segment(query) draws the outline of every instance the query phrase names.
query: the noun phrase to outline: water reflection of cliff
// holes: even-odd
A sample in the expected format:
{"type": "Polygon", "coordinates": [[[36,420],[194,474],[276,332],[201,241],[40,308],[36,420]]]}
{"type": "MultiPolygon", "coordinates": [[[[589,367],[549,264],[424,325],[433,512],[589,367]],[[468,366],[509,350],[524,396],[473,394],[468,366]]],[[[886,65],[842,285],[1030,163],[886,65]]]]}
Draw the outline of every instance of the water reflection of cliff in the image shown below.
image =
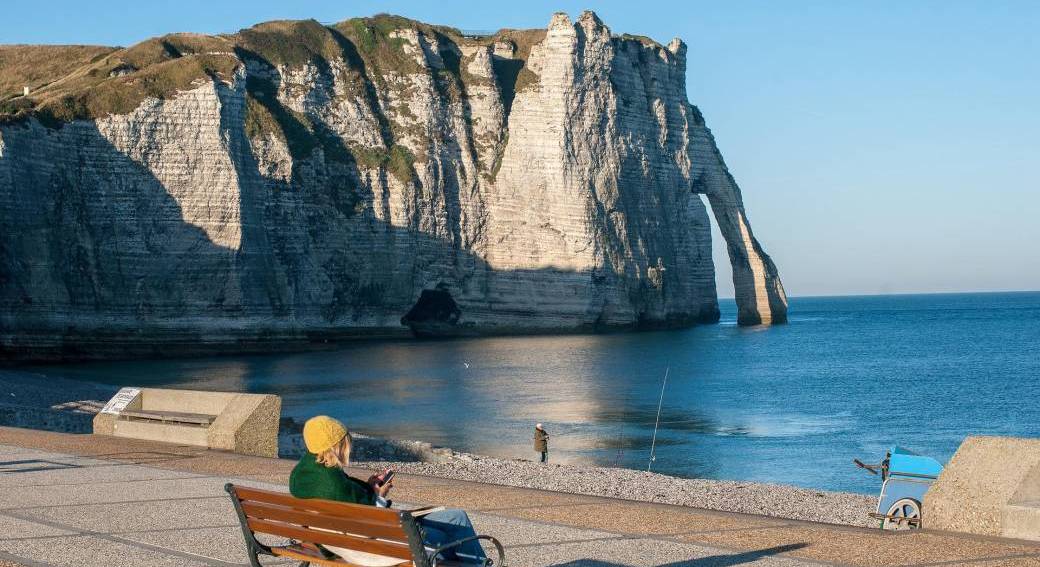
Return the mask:
{"type": "Polygon", "coordinates": [[[755,434],[746,423],[721,416],[715,411],[711,392],[699,390],[699,382],[716,379],[725,360],[693,356],[670,360],[666,354],[697,347],[698,329],[680,333],[577,335],[557,337],[500,337],[454,340],[366,342],[347,345],[342,350],[296,354],[181,360],[96,363],[58,369],[62,374],[122,384],[153,385],[214,390],[276,393],[283,396],[285,414],[299,419],[322,413],[337,415],[361,433],[415,439],[474,452],[506,457],[530,457],[532,426],[540,420],[552,432],[551,451],[553,461],[645,467],[657,417],[657,403],[665,368],[672,367],[662,406],[656,442],[660,467],[667,469],[681,459],[682,467],[710,474],[714,465],[704,445],[711,437],[755,434]]]}

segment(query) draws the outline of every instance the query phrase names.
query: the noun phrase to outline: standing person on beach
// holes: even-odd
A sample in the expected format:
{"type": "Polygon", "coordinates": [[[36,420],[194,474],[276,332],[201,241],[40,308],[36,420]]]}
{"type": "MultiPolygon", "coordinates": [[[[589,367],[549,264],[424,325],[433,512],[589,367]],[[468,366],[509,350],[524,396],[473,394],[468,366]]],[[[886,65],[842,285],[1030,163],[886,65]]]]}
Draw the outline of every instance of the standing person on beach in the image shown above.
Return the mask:
{"type": "Polygon", "coordinates": [[[534,445],[535,451],[540,453],[540,463],[547,463],[548,447],[548,441],[549,435],[544,429],[542,423],[538,423],[535,428],[534,437],[534,445]]]}

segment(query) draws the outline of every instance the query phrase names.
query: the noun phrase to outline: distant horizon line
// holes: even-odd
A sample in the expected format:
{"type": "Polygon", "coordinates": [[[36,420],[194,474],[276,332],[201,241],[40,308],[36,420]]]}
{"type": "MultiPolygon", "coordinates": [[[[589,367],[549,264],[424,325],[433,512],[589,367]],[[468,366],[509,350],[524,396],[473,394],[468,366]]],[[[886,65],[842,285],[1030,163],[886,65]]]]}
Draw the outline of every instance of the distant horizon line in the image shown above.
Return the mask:
{"type": "MultiPolygon", "coordinates": [[[[822,294],[800,295],[788,295],[789,298],[807,299],[812,298],[860,297],[901,296],[942,295],[966,295],[989,294],[1010,294],[1033,293],[1040,293],[1040,289],[1019,289],[1017,290],[995,290],[973,291],[936,291],[914,292],[896,292],[874,293],[844,293],[822,294]]],[[[734,296],[728,295],[726,296],[718,296],[718,300],[735,300],[734,296]]]]}

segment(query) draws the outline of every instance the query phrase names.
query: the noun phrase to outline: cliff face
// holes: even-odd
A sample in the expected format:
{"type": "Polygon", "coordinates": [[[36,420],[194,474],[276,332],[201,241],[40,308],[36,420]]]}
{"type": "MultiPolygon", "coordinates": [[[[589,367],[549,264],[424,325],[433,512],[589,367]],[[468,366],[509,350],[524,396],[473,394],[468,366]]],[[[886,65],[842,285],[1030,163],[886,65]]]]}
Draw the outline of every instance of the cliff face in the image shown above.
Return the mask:
{"type": "Polygon", "coordinates": [[[785,321],[787,303],[775,267],[752,235],[736,185],[698,111],[686,101],[684,45],[677,39],[664,48],[645,38],[615,37],[590,11],[574,23],[557,13],[546,30],[503,31],[491,37],[466,37],[453,30],[385,16],[326,26],[313,22],[272,22],[229,36],[166,36],[104,57],[54,81],[34,97],[6,100],[7,121],[0,128],[0,340],[6,357],[95,356],[205,348],[252,349],[362,335],[415,332],[436,334],[538,332],[682,326],[719,319],[705,194],[728,244],[742,325],[785,321]]]}

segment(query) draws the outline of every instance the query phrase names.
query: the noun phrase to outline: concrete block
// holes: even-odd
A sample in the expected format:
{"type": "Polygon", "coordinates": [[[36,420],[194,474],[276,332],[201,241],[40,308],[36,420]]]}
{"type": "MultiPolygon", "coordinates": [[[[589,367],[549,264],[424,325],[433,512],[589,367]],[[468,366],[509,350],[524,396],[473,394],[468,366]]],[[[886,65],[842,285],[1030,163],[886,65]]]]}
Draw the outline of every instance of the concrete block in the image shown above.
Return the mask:
{"type": "Polygon", "coordinates": [[[139,409],[145,410],[179,412],[187,412],[203,414],[218,415],[227,408],[230,402],[239,396],[252,396],[254,395],[220,392],[168,389],[158,389],[146,388],[141,390],[141,404],[139,409]]]}
{"type": "Polygon", "coordinates": [[[924,497],[924,520],[927,528],[996,536],[1013,537],[1040,541],[1040,522],[1031,523],[1033,516],[1028,503],[1040,499],[1040,439],[974,436],[967,438],[924,497]]]}
{"type": "Polygon", "coordinates": [[[272,395],[237,394],[229,400],[224,410],[217,415],[217,419],[210,425],[207,432],[209,447],[224,448],[235,452],[260,456],[278,457],[278,439],[281,404],[280,397],[272,395]]]}
{"type": "MultiPolygon", "coordinates": [[[[118,415],[114,413],[110,413],[106,410],[110,409],[112,403],[122,394],[122,389],[102,410],[93,417],[93,430],[94,434],[103,435],[115,435],[115,425],[118,415]]],[[[139,394],[123,407],[124,409],[135,410],[142,410],[143,397],[139,394]]]]}
{"type": "Polygon", "coordinates": [[[265,457],[277,457],[281,400],[279,396],[220,392],[143,388],[129,404],[115,413],[98,413],[92,424],[96,434],[206,447],[265,457]],[[169,421],[148,420],[125,413],[133,411],[154,414],[180,413],[212,416],[212,422],[207,425],[180,423],[174,417],[169,421]]]}
{"type": "Polygon", "coordinates": [[[1002,536],[1030,540],[1040,540],[1040,501],[1031,503],[1010,504],[1004,508],[1002,536]]]}
{"type": "Polygon", "coordinates": [[[116,415],[105,413],[97,413],[93,419],[93,433],[97,435],[113,435],[114,433],[115,421],[117,417],[116,415]]]}
{"type": "Polygon", "coordinates": [[[206,427],[189,426],[147,421],[133,421],[121,419],[116,419],[113,424],[113,436],[122,437],[205,447],[209,447],[206,427]]]}

